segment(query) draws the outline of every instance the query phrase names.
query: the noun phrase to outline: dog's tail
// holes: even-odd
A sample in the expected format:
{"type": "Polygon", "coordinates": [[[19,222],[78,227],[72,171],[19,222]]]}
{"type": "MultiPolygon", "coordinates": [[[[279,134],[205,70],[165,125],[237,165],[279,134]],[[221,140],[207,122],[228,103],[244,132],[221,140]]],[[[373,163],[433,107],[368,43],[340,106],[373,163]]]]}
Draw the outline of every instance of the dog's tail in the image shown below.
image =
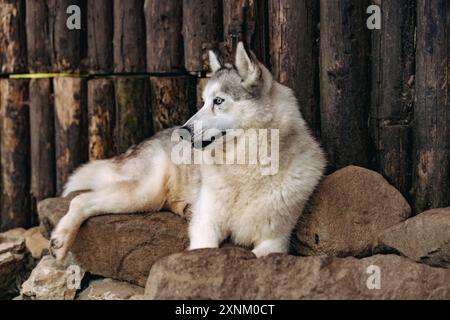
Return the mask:
{"type": "Polygon", "coordinates": [[[116,166],[112,160],[96,160],[86,164],[77,169],[69,178],[63,189],[62,196],[65,197],[71,193],[71,192],[85,190],[95,190],[103,186],[113,183],[119,179],[120,179],[116,166]]]}

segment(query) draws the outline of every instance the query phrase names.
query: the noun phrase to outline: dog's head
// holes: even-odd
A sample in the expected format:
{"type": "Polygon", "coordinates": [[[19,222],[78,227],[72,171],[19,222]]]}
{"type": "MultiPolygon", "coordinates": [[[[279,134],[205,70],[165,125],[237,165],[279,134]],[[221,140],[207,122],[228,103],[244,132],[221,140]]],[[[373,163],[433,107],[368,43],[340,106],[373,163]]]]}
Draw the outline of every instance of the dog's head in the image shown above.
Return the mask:
{"type": "Polygon", "coordinates": [[[182,127],[190,133],[195,147],[204,147],[221,138],[230,130],[263,128],[272,119],[272,111],[268,101],[273,82],[272,74],[257,60],[255,55],[246,51],[241,41],[237,46],[234,65],[229,63],[222,64],[217,56],[213,51],[209,52],[210,67],[212,72],[210,79],[205,87],[202,96],[204,103],[203,107],[182,127]]]}

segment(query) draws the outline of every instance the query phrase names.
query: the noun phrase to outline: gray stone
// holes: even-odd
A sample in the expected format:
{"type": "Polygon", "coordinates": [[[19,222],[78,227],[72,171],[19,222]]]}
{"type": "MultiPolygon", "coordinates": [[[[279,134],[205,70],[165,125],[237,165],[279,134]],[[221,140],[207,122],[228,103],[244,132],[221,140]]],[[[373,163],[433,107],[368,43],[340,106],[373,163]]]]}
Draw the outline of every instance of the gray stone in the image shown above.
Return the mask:
{"type": "Polygon", "coordinates": [[[25,239],[18,234],[13,232],[0,234],[0,299],[7,299],[12,298],[18,294],[20,284],[27,276],[28,268],[31,262],[25,246],[25,239]]]}
{"type": "Polygon", "coordinates": [[[77,291],[80,287],[85,272],[74,260],[70,255],[63,265],[57,263],[55,259],[48,255],[43,257],[39,263],[32,272],[29,278],[22,286],[21,295],[29,299],[36,300],[74,300],[77,291]]]}
{"type": "Polygon", "coordinates": [[[389,252],[396,252],[413,260],[433,266],[450,268],[450,207],[444,208],[429,210],[388,229],[380,234],[375,245],[374,251],[382,253],[389,252]]]}
{"type": "Polygon", "coordinates": [[[83,290],[78,296],[77,300],[127,300],[135,296],[143,295],[145,288],[137,286],[124,282],[117,281],[113,279],[101,279],[99,280],[93,280],[86,289],[83,290]]]}
{"type": "Polygon", "coordinates": [[[41,229],[39,227],[35,227],[30,229],[25,232],[24,232],[23,236],[25,237],[25,243],[28,250],[31,254],[33,258],[38,259],[40,259],[45,251],[48,249],[48,242],[49,242],[46,238],[45,239],[41,233],[41,229]]]}
{"type": "Polygon", "coordinates": [[[450,299],[450,270],[427,266],[396,255],[378,255],[359,260],[355,258],[319,257],[299,257],[280,254],[275,254],[258,259],[250,252],[240,248],[224,248],[199,250],[175,254],[160,260],[154,264],[150,272],[145,293],[147,299],[215,299],[219,300],[238,299],[355,299],[450,299]],[[373,282],[370,266],[378,266],[380,273],[380,289],[369,286],[378,282],[373,282]]]}

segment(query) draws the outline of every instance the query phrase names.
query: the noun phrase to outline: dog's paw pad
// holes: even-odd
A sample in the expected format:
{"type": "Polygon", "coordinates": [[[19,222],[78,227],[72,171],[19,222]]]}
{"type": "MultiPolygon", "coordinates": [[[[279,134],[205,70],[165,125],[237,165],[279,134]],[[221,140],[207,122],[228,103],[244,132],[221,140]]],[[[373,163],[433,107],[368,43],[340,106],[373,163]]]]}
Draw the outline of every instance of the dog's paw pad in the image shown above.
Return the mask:
{"type": "Polygon", "coordinates": [[[59,249],[63,246],[64,242],[63,243],[62,239],[56,237],[52,237],[50,240],[50,249],[59,249]]]}
{"type": "Polygon", "coordinates": [[[61,260],[65,257],[66,251],[65,244],[66,246],[66,241],[64,236],[56,236],[56,235],[51,237],[49,244],[49,249],[51,256],[55,258],[57,260],[61,260]]]}

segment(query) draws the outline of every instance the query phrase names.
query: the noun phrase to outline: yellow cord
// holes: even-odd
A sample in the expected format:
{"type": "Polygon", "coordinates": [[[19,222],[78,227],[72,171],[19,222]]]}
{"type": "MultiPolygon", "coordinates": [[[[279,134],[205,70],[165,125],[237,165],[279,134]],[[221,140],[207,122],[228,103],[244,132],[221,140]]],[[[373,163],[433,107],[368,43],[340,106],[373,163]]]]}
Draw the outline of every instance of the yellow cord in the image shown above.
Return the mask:
{"type": "Polygon", "coordinates": [[[80,74],[60,73],[37,73],[33,74],[18,74],[10,75],[9,78],[14,79],[42,79],[47,78],[66,77],[83,78],[87,78],[88,76],[89,75],[80,74]]]}

